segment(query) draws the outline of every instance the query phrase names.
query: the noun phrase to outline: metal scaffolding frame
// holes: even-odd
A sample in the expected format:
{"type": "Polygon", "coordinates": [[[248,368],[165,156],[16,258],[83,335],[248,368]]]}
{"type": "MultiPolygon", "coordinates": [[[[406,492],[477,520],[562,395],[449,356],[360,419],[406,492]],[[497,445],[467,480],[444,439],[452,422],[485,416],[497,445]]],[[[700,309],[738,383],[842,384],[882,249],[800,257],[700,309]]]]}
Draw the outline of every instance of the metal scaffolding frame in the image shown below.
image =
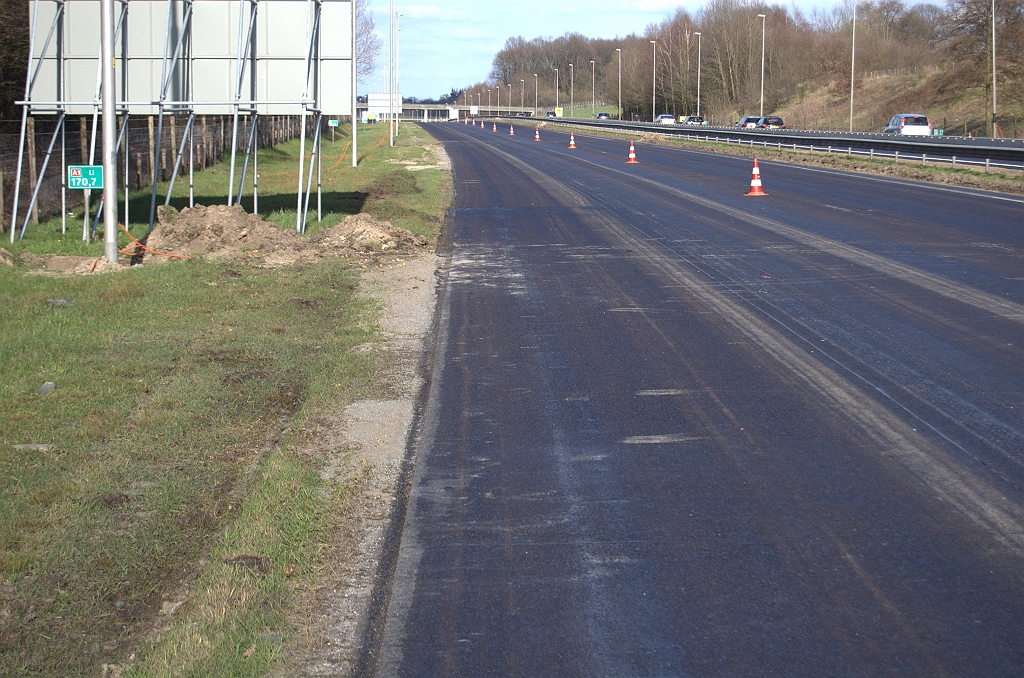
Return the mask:
{"type": "MultiPolygon", "coordinates": [[[[156,148],[162,148],[165,115],[187,115],[186,126],[178,148],[173,150],[173,168],[163,205],[168,205],[188,148],[189,205],[194,206],[194,133],[197,108],[229,109],[232,119],[231,159],[226,204],[239,204],[252,159],[254,213],[258,208],[258,125],[261,108],[280,112],[286,108],[301,116],[300,151],[298,175],[296,230],[305,232],[315,164],[317,177],[317,219],[322,219],[321,125],[324,115],[324,61],[350,61],[351,77],[336,85],[339,90],[347,83],[352,88],[345,105],[352,107],[353,138],[355,134],[355,0],[237,0],[238,30],[231,90],[224,99],[195,99],[196,59],[194,38],[195,8],[201,3],[227,4],[222,0],[120,0],[121,10],[115,26],[115,42],[120,41],[121,76],[116,111],[122,117],[116,152],[126,145],[129,117],[143,107],[157,116],[156,148]],[[269,62],[298,61],[295,57],[259,54],[257,42],[261,4],[305,4],[305,24],[303,93],[297,99],[259,97],[258,69],[269,62]],[[129,51],[129,4],[148,3],[150,9],[161,1],[167,5],[158,88],[151,100],[131,100],[129,62],[140,59],[129,51]],[[329,3],[350,4],[351,49],[348,56],[324,56],[322,48],[323,7],[329,3]],[[237,173],[239,118],[244,115],[252,118],[241,166],[237,173]],[[313,114],[314,130],[309,170],[305,172],[306,125],[308,116],[313,114]]],[[[65,127],[69,109],[91,111],[92,117],[88,164],[94,164],[102,90],[100,60],[97,56],[96,85],[93,100],[75,100],[67,98],[68,56],[66,50],[69,4],[97,4],[97,0],[31,0],[32,15],[28,67],[22,116],[17,175],[13,199],[11,242],[17,229],[28,120],[30,114],[56,115],[57,121],[19,232],[22,239],[38,198],[42,182],[59,138],[61,161],[62,229],[66,232],[66,160],[65,127]],[[55,95],[53,99],[36,96],[45,65],[51,66],[55,95]],[[53,16],[40,49],[40,14],[45,2],[53,5],[53,16]]],[[[152,180],[149,219],[149,230],[153,230],[160,172],[151,167],[152,180]]],[[[89,195],[86,191],[83,239],[88,240],[98,226],[102,200],[91,230],[89,222],[89,195]]],[[[129,155],[126,151],[124,171],[124,222],[128,221],[129,155]]],[[[270,90],[271,66],[266,65],[266,90],[270,90]]],[[[140,57],[155,62],[157,56],[140,57]]]]}

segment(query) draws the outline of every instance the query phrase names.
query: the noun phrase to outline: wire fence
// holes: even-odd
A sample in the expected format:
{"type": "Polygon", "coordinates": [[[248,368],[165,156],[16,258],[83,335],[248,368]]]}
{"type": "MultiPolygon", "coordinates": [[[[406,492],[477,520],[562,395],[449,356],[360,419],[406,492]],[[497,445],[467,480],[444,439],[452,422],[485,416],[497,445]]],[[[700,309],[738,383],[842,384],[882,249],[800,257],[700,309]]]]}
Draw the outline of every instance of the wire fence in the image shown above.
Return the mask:
{"type": "MultiPolygon", "coordinates": [[[[99,117],[94,128],[92,116],[67,117],[64,133],[54,137],[58,118],[31,116],[28,120],[18,203],[19,228],[38,182],[38,197],[30,219],[32,224],[60,212],[61,207],[62,165],[101,164],[102,140],[99,117]],[[46,157],[52,142],[52,150],[48,163],[46,157]],[[45,166],[45,171],[39,180],[39,173],[45,166]]],[[[151,184],[155,172],[160,182],[169,180],[187,128],[187,116],[164,115],[162,133],[156,116],[130,116],[118,153],[119,189],[123,189],[127,178],[129,190],[138,190],[151,184]]],[[[233,116],[195,116],[192,143],[185,143],[179,173],[187,173],[190,154],[194,170],[203,169],[218,162],[232,147],[233,116]]],[[[0,134],[0,223],[4,232],[11,227],[21,134],[0,134]]],[[[302,116],[257,116],[256,148],[267,148],[301,136],[302,116]]],[[[252,119],[247,115],[239,118],[236,149],[243,153],[252,130],[252,119]]],[[[68,206],[74,207],[83,204],[82,191],[67,191],[68,206]]],[[[314,116],[307,116],[307,134],[311,135],[314,116]]],[[[123,120],[119,117],[117,127],[120,136],[123,120]]]]}

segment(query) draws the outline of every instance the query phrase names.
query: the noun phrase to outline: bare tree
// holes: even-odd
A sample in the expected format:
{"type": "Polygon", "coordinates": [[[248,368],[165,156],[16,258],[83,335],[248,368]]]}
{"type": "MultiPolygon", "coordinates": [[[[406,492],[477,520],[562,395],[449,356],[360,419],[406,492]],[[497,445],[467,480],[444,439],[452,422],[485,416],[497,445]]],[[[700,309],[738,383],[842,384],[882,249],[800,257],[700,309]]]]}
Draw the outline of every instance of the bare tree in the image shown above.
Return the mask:
{"type": "Polygon", "coordinates": [[[373,18],[368,6],[368,0],[356,0],[356,35],[357,75],[359,80],[364,80],[372,75],[376,69],[378,56],[384,43],[376,32],[373,18]]]}

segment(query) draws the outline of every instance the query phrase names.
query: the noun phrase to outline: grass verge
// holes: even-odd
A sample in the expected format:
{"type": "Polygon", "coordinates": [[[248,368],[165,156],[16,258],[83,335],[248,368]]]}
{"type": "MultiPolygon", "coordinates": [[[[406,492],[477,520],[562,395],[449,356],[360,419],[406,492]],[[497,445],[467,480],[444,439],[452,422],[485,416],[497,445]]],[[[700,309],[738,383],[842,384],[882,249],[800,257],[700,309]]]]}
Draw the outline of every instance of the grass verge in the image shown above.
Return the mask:
{"type": "MultiPolygon", "coordinates": [[[[6,319],[0,345],[0,516],[0,675],[263,675],[296,642],[292,620],[338,538],[336,529],[361,481],[358,472],[330,481],[321,473],[324,461],[304,443],[321,423],[355,399],[381,396],[378,352],[352,349],[375,342],[378,304],[357,298],[358,274],[340,258],[276,271],[235,262],[193,260],[93,276],[34,275],[21,266],[0,266],[6,319]],[[54,382],[53,392],[39,393],[44,382],[54,382]]],[[[450,194],[442,170],[410,171],[392,160],[422,162],[434,142],[418,127],[405,126],[400,144],[373,146],[385,129],[366,129],[361,136],[366,155],[359,170],[323,167],[335,193],[366,193],[360,208],[434,238],[450,194]]],[[[35,227],[13,251],[99,255],[103,245],[61,237],[59,220],[35,227]]],[[[284,187],[296,175],[297,141],[261,159],[260,174],[270,198],[276,180],[284,187]]],[[[269,216],[288,223],[288,211],[268,203],[269,216]]],[[[340,219],[352,206],[330,213],[340,219]]]]}

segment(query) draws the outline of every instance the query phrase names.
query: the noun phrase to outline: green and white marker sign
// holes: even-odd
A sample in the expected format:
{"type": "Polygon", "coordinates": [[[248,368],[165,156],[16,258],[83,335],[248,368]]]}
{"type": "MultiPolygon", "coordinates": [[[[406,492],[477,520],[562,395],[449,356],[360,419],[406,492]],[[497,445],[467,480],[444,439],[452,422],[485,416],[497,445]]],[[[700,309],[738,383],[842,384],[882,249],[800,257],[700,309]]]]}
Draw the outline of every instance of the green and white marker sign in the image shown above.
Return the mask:
{"type": "Polygon", "coordinates": [[[104,186],[104,180],[103,167],[100,165],[72,165],[68,167],[68,186],[72,189],[102,189],[104,186]]]}
{"type": "Polygon", "coordinates": [[[338,127],[339,125],[339,120],[337,119],[329,119],[328,122],[328,126],[331,127],[338,127]]]}

